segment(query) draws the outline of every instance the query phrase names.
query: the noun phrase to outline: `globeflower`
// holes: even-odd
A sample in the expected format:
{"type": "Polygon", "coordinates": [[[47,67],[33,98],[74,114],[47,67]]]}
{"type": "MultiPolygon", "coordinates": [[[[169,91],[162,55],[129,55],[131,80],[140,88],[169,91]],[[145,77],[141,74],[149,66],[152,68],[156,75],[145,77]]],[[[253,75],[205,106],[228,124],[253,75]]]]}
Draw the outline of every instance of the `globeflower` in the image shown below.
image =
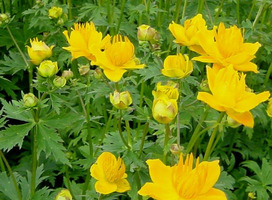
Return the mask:
{"type": "Polygon", "coordinates": [[[203,19],[201,14],[197,14],[196,16],[191,19],[189,19],[184,22],[184,26],[177,24],[176,23],[172,21],[173,22],[169,25],[169,29],[176,40],[174,41],[178,44],[182,46],[188,46],[190,50],[192,50],[199,53],[204,53],[204,52],[199,43],[198,38],[198,33],[204,30],[207,30],[206,23],[207,22],[203,19]]]}
{"type": "Polygon", "coordinates": [[[219,69],[233,65],[234,69],[238,71],[252,71],[256,73],[258,72],[257,65],[251,62],[252,59],[255,58],[255,54],[261,45],[258,42],[254,43],[244,43],[243,36],[240,29],[236,26],[232,26],[226,29],[224,23],[220,23],[218,28],[217,28],[212,32],[205,31],[205,30],[198,32],[198,40],[200,45],[204,51],[203,53],[199,52],[202,56],[195,57],[192,59],[197,61],[209,63],[214,63],[213,68],[219,69]]]}
{"type": "Polygon", "coordinates": [[[217,160],[210,162],[206,161],[199,163],[199,158],[197,159],[195,164],[195,168],[193,168],[193,154],[187,155],[185,161],[183,160],[183,156],[181,153],[178,164],[172,167],[164,165],[159,159],[150,159],[146,161],[148,165],[149,169],[149,173],[151,177],[152,182],[148,182],[140,189],[138,193],[143,196],[149,196],[156,200],[207,200],[211,199],[222,200],[227,200],[225,193],[219,189],[213,188],[218,179],[220,174],[220,170],[219,161],[217,160]]]}
{"type": "Polygon", "coordinates": [[[165,60],[164,61],[164,66],[163,64],[162,74],[168,77],[181,79],[189,75],[190,75],[193,70],[193,63],[190,61],[188,56],[187,55],[183,56],[182,54],[176,54],[178,55],[173,55],[167,56],[165,60]]]}
{"type": "Polygon", "coordinates": [[[35,39],[30,39],[30,41],[31,47],[27,46],[28,54],[31,60],[30,61],[35,65],[39,65],[43,60],[52,56],[52,50],[54,46],[55,45],[53,45],[49,47],[43,42],[38,40],[38,38],[33,38],[35,39]]]}
{"type": "Polygon", "coordinates": [[[110,101],[114,107],[116,107],[118,109],[124,109],[128,108],[128,106],[132,103],[132,99],[130,93],[127,91],[126,91],[119,93],[118,91],[114,91],[113,95],[111,92],[110,97],[110,101]]]}
{"type": "Polygon", "coordinates": [[[95,52],[103,48],[105,44],[110,38],[111,37],[107,36],[103,39],[102,38],[102,33],[97,31],[93,22],[83,24],[77,23],[74,24],[74,29],[73,27],[70,35],[69,37],[68,32],[66,29],[63,33],[65,36],[70,46],[68,47],[63,47],[63,49],[70,51],[72,55],[72,60],[83,56],[92,61],[96,61],[96,57],[94,55],[95,52]]]}
{"type": "Polygon", "coordinates": [[[53,62],[50,60],[46,60],[42,62],[37,69],[39,74],[43,77],[45,77],[45,78],[54,76],[58,71],[58,67],[57,62],[53,62]]]}
{"type": "Polygon", "coordinates": [[[140,69],[146,66],[143,64],[138,64],[138,60],[135,58],[134,51],[134,46],[127,37],[122,37],[121,35],[117,35],[113,37],[112,36],[112,41],[106,44],[105,47],[104,51],[99,51],[95,54],[96,58],[97,61],[93,61],[91,65],[97,65],[102,69],[103,69],[105,76],[110,80],[114,82],[119,82],[125,72],[129,69],[140,69]]]}
{"type": "Polygon", "coordinates": [[[72,200],[72,196],[69,190],[65,189],[64,189],[60,191],[57,195],[55,199],[56,200],[72,200]]]}
{"type": "Polygon", "coordinates": [[[48,12],[49,18],[56,19],[60,17],[62,15],[63,9],[60,7],[53,6],[51,9],[50,8],[48,12]]]}
{"type": "Polygon", "coordinates": [[[117,160],[116,158],[112,153],[108,152],[103,152],[98,158],[95,164],[92,165],[90,169],[91,176],[97,180],[98,180],[95,184],[95,190],[100,193],[103,194],[109,194],[113,192],[117,192],[122,193],[127,191],[131,189],[129,182],[125,179],[127,178],[127,174],[125,173],[126,169],[125,165],[123,161],[119,156],[117,160]]]}
{"type": "Polygon", "coordinates": [[[202,101],[206,103],[211,107],[219,111],[226,112],[228,116],[239,123],[252,128],[254,125],[254,120],[252,115],[250,111],[252,109],[262,102],[266,101],[269,98],[270,94],[268,91],[263,92],[257,95],[250,91],[246,88],[245,79],[246,75],[242,73],[240,75],[231,65],[229,66],[218,71],[218,70],[207,66],[207,74],[209,87],[212,94],[205,92],[199,92],[197,98],[197,99],[202,101]]]}

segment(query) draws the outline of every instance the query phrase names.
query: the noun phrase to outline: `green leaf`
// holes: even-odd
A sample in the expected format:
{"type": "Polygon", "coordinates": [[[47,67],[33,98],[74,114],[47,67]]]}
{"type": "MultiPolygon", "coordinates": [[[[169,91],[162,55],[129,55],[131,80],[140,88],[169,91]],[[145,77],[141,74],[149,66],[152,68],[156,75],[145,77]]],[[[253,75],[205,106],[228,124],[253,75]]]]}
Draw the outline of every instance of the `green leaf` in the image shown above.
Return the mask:
{"type": "Polygon", "coordinates": [[[33,128],[35,124],[33,123],[24,123],[26,124],[18,125],[12,125],[2,131],[0,131],[0,149],[7,150],[7,151],[11,150],[14,146],[18,145],[20,149],[22,146],[23,140],[26,135],[28,135],[29,131],[33,128]]]}
{"type": "Polygon", "coordinates": [[[2,69],[0,70],[4,71],[9,72],[12,74],[14,74],[21,70],[26,70],[27,68],[27,66],[22,57],[20,54],[21,53],[9,51],[9,56],[4,55],[4,60],[2,60],[0,61],[0,65],[2,69]]]}
{"type": "Polygon", "coordinates": [[[4,172],[0,173],[0,192],[1,192],[7,197],[11,200],[18,200],[17,192],[15,187],[12,181],[11,177],[10,177],[5,173],[7,172],[4,172]]]}
{"type": "Polygon", "coordinates": [[[1,76],[0,77],[0,86],[1,90],[5,90],[7,94],[13,98],[14,99],[16,99],[16,95],[14,91],[15,90],[19,90],[19,86],[18,88],[14,83],[7,79],[1,76]]]}
{"type": "Polygon", "coordinates": [[[37,129],[38,129],[37,134],[37,138],[38,156],[43,150],[48,158],[51,155],[53,155],[54,159],[64,164],[66,164],[70,166],[70,164],[64,152],[66,149],[62,144],[61,142],[63,142],[62,140],[56,131],[56,130],[45,126],[44,124],[39,123],[37,129]]]}

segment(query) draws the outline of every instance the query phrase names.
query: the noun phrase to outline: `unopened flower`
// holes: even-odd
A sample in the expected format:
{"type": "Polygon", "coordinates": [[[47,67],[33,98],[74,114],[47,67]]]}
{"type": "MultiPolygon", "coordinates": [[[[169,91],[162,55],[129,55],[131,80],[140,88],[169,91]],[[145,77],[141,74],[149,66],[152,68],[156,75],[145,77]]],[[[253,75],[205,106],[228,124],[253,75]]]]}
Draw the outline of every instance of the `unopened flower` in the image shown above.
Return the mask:
{"type": "Polygon", "coordinates": [[[10,14],[8,13],[0,13],[0,26],[3,25],[8,24],[10,20],[10,14]]]}
{"type": "Polygon", "coordinates": [[[266,111],[268,116],[271,117],[272,117],[272,98],[270,98],[268,103],[266,111]]]}
{"type": "Polygon", "coordinates": [[[207,75],[210,89],[212,94],[205,92],[199,92],[197,98],[199,100],[203,101],[216,110],[226,112],[229,117],[240,123],[244,125],[252,128],[254,125],[254,120],[250,110],[256,107],[260,103],[265,101],[269,98],[270,94],[268,91],[257,94],[257,95],[252,92],[248,92],[246,89],[245,79],[246,75],[242,73],[243,74],[239,74],[231,65],[226,68],[219,70],[219,71],[213,68],[207,66],[207,75]]]}
{"type": "Polygon", "coordinates": [[[98,158],[95,164],[92,165],[90,169],[91,176],[97,180],[95,184],[95,190],[100,193],[103,194],[109,194],[115,192],[123,193],[131,189],[129,182],[126,180],[127,176],[126,172],[125,174],[126,169],[125,165],[122,159],[123,158],[118,157],[118,160],[112,153],[108,152],[103,152],[98,158]]]}
{"type": "Polygon", "coordinates": [[[96,68],[93,73],[93,74],[96,80],[97,78],[98,80],[102,78],[103,74],[103,73],[100,68],[96,68]]]}
{"type": "Polygon", "coordinates": [[[51,77],[55,75],[58,71],[58,67],[57,62],[53,62],[50,60],[46,60],[42,62],[37,69],[39,74],[43,77],[51,77]]]}
{"type": "Polygon", "coordinates": [[[66,79],[65,78],[61,76],[58,76],[54,78],[53,82],[54,86],[56,86],[58,88],[64,87],[66,84],[66,79]]]}
{"type": "Polygon", "coordinates": [[[105,76],[112,81],[117,82],[121,79],[124,73],[129,69],[140,69],[144,67],[146,65],[142,64],[136,64],[135,59],[134,50],[134,46],[127,37],[122,37],[121,35],[117,35],[112,38],[112,41],[106,44],[104,51],[100,51],[95,55],[97,60],[96,62],[92,62],[92,65],[97,65],[102,69],[103,69],[105,76]]]}
{"type": "Polygon", "coordinates": [[[82,76],[83,76],[87,75],[90,70],[90,66],[88,64],[86,65],[80,65],[79,69],[77,70],[79,70],[79,74],[82,76]]]}
{"type": "Polygon", "coordinates": [[[64,189],[60,191],[57,195],[55,199],[56,200],[72,200],[72,196],[69,190],[65,189],[64,189]]]}
{"type": "Polygon", "coordinates": [[[148,182],[140,189],[138,193],[143,196],[149,196],[156,200],[207,200],[211,199],[222,200],[227,200],[225,193],[219,189],[213,188],[214,185],[218,179],[220,174],[220,168],[218,160],[210,162],[206,161],[199,163],[199,158],[197,159],[195,164],[195,168],[193,168],[193,154],[187,155],[185,162],[183,159],[183,155],[181,153],[178,164],[172,167],[164,165],[159,159],[150,159],[146,161],[149,167],[149,172],[152,182],[148,182]]]}
{"type": "Polygon", "coordinates": [[[227,125],[232,128],[236,128],[240,126],[242,124],[238,122],[232,118],[228,116],[227,117],[227,125]]]}
{"type": "Polygon", "coordinates": [[[173,22],[169,25],[169,29],[175,38],[175,42],[180,45],[183,46],[188,46],[190,49],[199,53],[204,53],[204,52],[198,41],[198,33],[204,30],[207,30],[206,23],[207,22],[203,19],[201,14],[197,15],[191,19],[189,19],[184,22],[184,26],[177,24],[173,22]]]}
{"type": "Polygon", "coordinates": [[[104,48],[105,44],[109,41],[110,37],[106,36],[103,40],[102,37],[102,33],[97,31],[93,22],[88,22],[90,23],[79,24],[81,23],[75,23],[73,28],[72,29],[70,36],[68,35],[68,31],[64,31],[63,33],[65,36],[70,46],[68,47],[62,47],[66,50],[70,51],[72,55],[72,60],[83,56],[90,60],[95,61],[96,61],[95,52],[99,51],[100,49],[104,48]]]}
{"type": "Polygon", "coordinates": [[[72,71],[70,70],[64,70],[62,74],[62,78],[63,77],[67,80],[71,79],[74,75],[72,71]]]}
{"type": "Polygon", "coordinates": [[[183,56],[182,54],[176,54],[178,55],[173,55],[167,56],[165,60],[164,61],[164,66],[163,64],[162,74],[168,77],[181,79],[189,75],[190,75],[193,70],[193,63],[190,61],[188,56],[187,55],[183,56]]]}
{"type": "Polygon", "coordinates": [[[225,28],[224,23],[220,23],[218,28],[217,28],[211,33],[204,30],[198,33],[198,39],[199,43],[204,50],[205,53],[199,53],[203,55],[196,57],[192,59],[195,60],[207,63],[214,63],[213,68],[219,69],[233,65],[234,69],[238,71],[252,71],[256,73],[258,72],[257,65],[251,62],[252,59],[255,58],[255,54],[258,50],[261,45],[258,42],[254,43],[244,43],[243,35],[240,29],[234,25],[229,28],[225,28]]]}
{"type": "Polygon", "coordinates": [[[23,96],[24,106],[25,107],[29,108],[32,107],[36,106],[38,102],[38,100],[36,96],[32,93],[27,93],[29,94],[26,94],[23,96]]]}
{"type": "Polygon", "coordinates": [[[157,31],[153,28],[148,25],[144,25],[144,24],[138,27],[137,37],[139,41],[150,41],[152,43],[157,42],[159,39],[159,35],[157,31]]]}
{"type": "Polygon", "coordinates": [[[55,19],[59,18],[62,14],[63,10],[61,7],[57,7],[55,6],[51,8],[50,8],[48,12],[49,18],[55,19]]]}
{"type": "Polygon", "coordinates": [[[163,85],[162,84],[161,82],[157,83],[156,87],[156,91],[152,91],[152,93],[154,97],[154,98],[158,98],[164,96],[165,96],[170,99],[177,100],[179,97],[178,87],[177,83],[176,83],[172,81],[168,81],[167,84],[163,85]]]}
{"type": "Polygon", "coordinates": [[[45,59],[51,57],[52,55],[52,50],[54,46],[55,45],[53,45],[49,47],[43,42],[38,40],[38,38],[33,38],[35,39],[30,39],[30,41],[31,47],[27,46],[28,54],[31,60],[30,60],[33,64],[38,65],[45,59]]]}
{"type": "Polygon", "coordinates": [[[119,93],[118,91],[114,91],[113,95],[111,92],[110,97],[110,101],[114,107],[118,108],[119,109],[124,109],[128,108],[128,106],[132,103],[132,99],[130,93],[127,91],[126,91],[119,93]]]}

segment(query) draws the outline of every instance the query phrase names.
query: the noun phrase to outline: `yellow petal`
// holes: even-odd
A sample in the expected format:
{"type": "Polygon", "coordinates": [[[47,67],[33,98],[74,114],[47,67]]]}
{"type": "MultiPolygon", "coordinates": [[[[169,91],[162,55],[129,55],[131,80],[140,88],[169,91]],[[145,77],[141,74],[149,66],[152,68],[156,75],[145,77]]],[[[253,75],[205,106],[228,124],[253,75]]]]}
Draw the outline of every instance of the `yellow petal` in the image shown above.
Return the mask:
{"type": "Polygon", "coordinates": [[[172,34],[176,39],[176,41],[175,42],[181,45],[186,45],[186,44],[188,41],[187,36],[186,38],[184,27],[172,21],[173,22],[169,25],[169,29],[172,34]]]}
{"type": "Polygon", "coordinates": [[[261,44],[257,42],[255,43],[244,43],[242,46],[242,47],[241,51],[246,51],[248,54],[253,55],[256,53],[261,46],[261,44]]]}
{"type": "Polygon", "coordinates": [[[217,60],[210,56],[200,56],[196,57],[192,58],[192,60],[197,61],[198,61],[206,63],[216,63],[217,61],[217,60]]]}
{"type": "Polygon", "coordinates": [[[223,106],[219,105],[216,99],[211,94],[204,92],[199,92],[197,98],[197,99],[202,101],[206,103],[211,107],[219,111],[224,111],[226,110],[223,106]]]}
{"type": "Polygon", "coordinates": [[[254,124],[254,120],[252,115],[251,112],[248,111],[243,113],[239,113],[232,110],[227,110],[226,112],[228,116],[235,120],[236,121],[248,127],[253,128],[254,124]]]}
{"type": "Polygon", "coordinates": [[[106,77],[110,80],[114,82],[116,82],[120,81],[123,75],[127,70],[122,69],[118,69],[118,68],[114,70],[104,69],[104,73],[106,77]]]}
{"type": "Polygon", "coordinates": [[[127,191],[131,189],[129,182],[125,179],[122,179],[116,182],[117,186],[117,190],[116,191],[120,193],[126,192],[127,191]]]}
{"type": "Polygon", "coordinates": [[[208,191],[208,192],[202,195],[197,197],[195,200],[227,200],[226,196],[224,192],[218,189],[212,188],[208,191]]]}
{"type": "Polygon", "coordinates": [[[104,180],[105,178],[105,177],[104,173],[103,168],[96,163],[92,165],[90,169],[91,176],[97,180],[104,180]]]}
{"type": "Polygon", "coordinates": [[[251,62],[247,62],[242,64],[236,65],[235,64],[234,68],[239,71],[251,71],[257,73],[258,73],[258,68],[256,64],[251,62]]]}
{"type": "Polygon", "coordinates": [[[106,181],[97,181],[95,185],[95,190],[100,193],[103,194],[109,194],[116,191],[117,189],[117,184],[108,182],[106,181]]]}

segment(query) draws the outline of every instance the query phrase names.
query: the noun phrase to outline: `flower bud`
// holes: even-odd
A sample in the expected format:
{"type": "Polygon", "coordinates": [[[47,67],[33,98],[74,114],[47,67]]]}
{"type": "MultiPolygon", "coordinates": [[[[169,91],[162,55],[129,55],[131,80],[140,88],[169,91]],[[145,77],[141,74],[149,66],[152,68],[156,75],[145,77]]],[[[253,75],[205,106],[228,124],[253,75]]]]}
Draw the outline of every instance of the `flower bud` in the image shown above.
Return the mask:
{"type": "Polygon", "coordinates": [[[30,41],[31,47],[27,46],[28,54],[31,60],[30,61],[35,65],[39,65],[43,60],[52,56],[52,50],[54,46],[52,46],[48,47],[44,42],[40,41],[36,38],[32,39],[30,39],[30,41]]]}
{"type": "Polygon", "coordinates": [[[173,155],[180,155],[180,154],[184,149],[184,148],[177,144],[172,144],[170,148],[170,150],[173,155]]]}
{"type": "Polygon", "coordinates": [[[9,21],[9,14],[4,13],[0,13],[0,21],[6,23],[9,21]]]}
{"type": "Polygon", "coordinates": [[[58,71],[58,67],[57,62],[53,62],[50,60],[46,60],[42,62],[38,68],[38,73],[43,77],[51,77],[55,75],[58,71]]]}
{"type": "Polygon", "coordinates": [[[208,84],[208,80],[207,79],[203,79],[200,85],[200,90],[206,92],[210,92],[209,85],[208,84]]]}
{"type": "Polygon", "coordinates": [[[57,195],[55,200],[72,200],[72,196],[69,190],[65,189],[63,190],[61,190],[57,195]]]}
{"type": "Polygon", "coordinates": [[[238,122],[232,118],[228,116],[227,117],[227,125],[232,128],[236,128],[240,126],[242,124],[238,122]]]}
{"type": "Polygon", "coordinates": [[[113,95],[111,92],[110,97],[110,101],[114,107],[116,107],[118,109],[124,109],[128,108],[128,106],[132,103],[132,99],[130,93],[127,91],[126,91],[119,93],[118,91],[114,91],[113,95]]]}
{"type": "Polygon", "coordinates": [[[267,110],[266,111],[268,116],[271,117],[272,117],[272,98],[270,98],[267,106],[267,110]]]}
{"type": "Polygon", "coordinates": [[[29,94],[26,94],[23,96],[24,106],[25,107],[29,108],[32,107],[36,106],[38,102],[38,100],[36,96],[32,93],[27,93],[29,94]]]}
{"type": "Polygon", "coordinates": [[[249,192],[248,195],[249,199],[256,199],[255,193],[253,192],[249,192]]]}
{"type": "Polygon", "coordinates": [[[59,18],[62,14],[63,11],[61,7],[57,7],[55,6],[51,8],[51,10],[50,8],[48,12],[49,18],[54,19],[55,19],[59,18]]]}
{"type": "Polygon", "coordinates": [[[82,77],[83,76],[87,75],[90,70],[90,66],[88,65],[81,65],[79,68],[79,73],[82,77]]]}
{"type": "Polygon", "coordinates": [[[67,80],[71,79],[74,75],[72,71],[70,69],[68,70],[64,70],[62,74],[62,78],[63,77],[67,80]]]}
{"type": "Polygon", "coordinates": [[[103,74],[100,68],[96,68],[94,71],[94,77],[99,80],[100,79],[101,79],[103,74]]]}
{"type": "Polygon", "coordinates": [[[153,28],[147,25],[142,25],[138,27],[138,29],[137,36],[139,41],[150,41],[152,43],[156,43],[159,39],[159,35],[157,31],[153,28]]]}
{"type": "Polygon", "coordinates": [[[55,78],[54,78],[53,82],[54,86],[56,86],[58,88],[64,87],[66,83],[66,79],[65,78],[61,76],[62,77],[58,76],[55,78]]]}

